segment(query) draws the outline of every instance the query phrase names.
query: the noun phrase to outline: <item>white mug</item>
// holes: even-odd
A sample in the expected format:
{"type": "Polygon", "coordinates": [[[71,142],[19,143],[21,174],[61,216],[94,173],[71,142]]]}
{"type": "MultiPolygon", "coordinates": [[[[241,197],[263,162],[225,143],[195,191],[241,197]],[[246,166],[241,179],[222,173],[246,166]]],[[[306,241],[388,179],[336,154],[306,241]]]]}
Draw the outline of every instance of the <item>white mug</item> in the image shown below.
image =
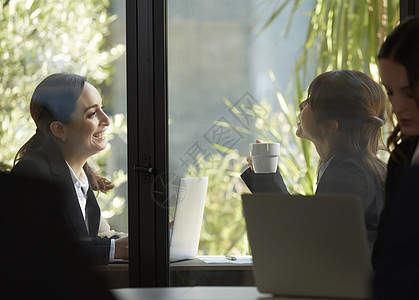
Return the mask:
{"type": "Polygon", "coordinates": [[[249,152],[252,159],[253,169],[255,173],[275,173],[278,165],[278,157],[280,154],[280,143],[250,143],[249,146],[249,152]]]}

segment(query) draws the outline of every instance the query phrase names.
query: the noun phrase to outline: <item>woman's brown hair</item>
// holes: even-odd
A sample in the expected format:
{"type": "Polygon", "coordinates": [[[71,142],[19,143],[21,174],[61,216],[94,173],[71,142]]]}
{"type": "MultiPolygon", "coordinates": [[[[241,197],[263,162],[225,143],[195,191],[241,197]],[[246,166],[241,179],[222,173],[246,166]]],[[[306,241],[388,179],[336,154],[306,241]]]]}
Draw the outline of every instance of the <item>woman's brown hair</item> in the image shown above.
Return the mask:
{"type": "Polygon", "coordinates": [[[357,71],[343,70],[341,71],[333,71],[324,73],[315,78],[308,88],[308,101],[316,117],[320,122],[330,120],[336,120],[338,123],[338,131],[340,138],[336,151],[350,153],[359,157],[364,161],[372,172],[378,177],[381,184],[384,185],[386,173],[386,164],[376,156],[382,142],[381,133],[381,126],[385,124],[386,98],[384,91],[379,84],[363,73],[357,71]]]}
{"type": "MultiPolygon", "coordinates": [[[[15,157],[14,161],[14,165],[27,154],[33,151],[39,147],[48,139],[53,139],[50,129],[50,124],[54,121],[58,121],[64,123],[71,123],[71,114],[75,111],[76,103],[82,92],[86,81],[85,77],[76,74],[60,73],[58,74],[53,74],[45,78],[36,88],[32,96],[30,104],[30,110],[31,116],[36,125],[36,133],[20,148],[15,157]]],[[[89,180],[93,190],[103,192],[107,192],[115,186],[108,180],[92,170],[86,162],[83,168],[89,180]]]]}
{"type": "MultiPolygon", "coordinates": [[[[398,25],[387,37],[381,47],[378,55],[378,59],[388,59],[403,66],[406,70],[410,87],[414,91],[419,89],[419,17],[410,18],[398,25]]],[[[393,124],[394,128],[387,141],[387,146],[390,151],[397,148],[397,144],[401,141],[403,137],[400,130],[400,126],[397,124],[393,124]]],[[[389,112],[391,122],[393,123],[393,112],[389,112]]],[[[416,95],[417,103],[419,107],[419,95],[416,95]]],[[[403,157],[402,153],[399,154],[403,157]]],[[[393,152],[392,155],[396,153],[393,152]]]]}

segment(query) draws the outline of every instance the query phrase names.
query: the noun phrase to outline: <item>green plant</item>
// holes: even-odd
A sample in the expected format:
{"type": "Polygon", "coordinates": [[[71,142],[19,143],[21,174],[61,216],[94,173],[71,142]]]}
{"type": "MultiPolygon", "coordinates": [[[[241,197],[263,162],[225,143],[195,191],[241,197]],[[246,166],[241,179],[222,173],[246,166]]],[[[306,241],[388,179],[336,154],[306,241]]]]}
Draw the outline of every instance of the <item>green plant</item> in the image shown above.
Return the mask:
{"type": "MultiPolygon", "coordinates": [[[[110,0],[85,0],[81,1],[67,0],[56,1],[36,0],[12,0],[1,2],[0,7],[0,67],[2,71],[0,78],[0,152],[0,170],[10,170],[16,153],[29,137],[35,133],[35,125],[29,113],[29,106],[30,98],[37,84],[49,74],[59,72],[67,72],[80,74],[86,76],[91,83],[97,86],[110,84],[111,76],[113,69],[112,64],[125,50],[125,46],[121,44],[105,47],[105,40],[109,32],[109,24],[116,19],[116,15],[109,15],[107,9],[110,4],[110,0]]],[[[106,217],[118,214],[125,203],[125,199],[117,196],[113,191],[108,194],[100,194],[99,201],[106,217]]],[[[126,123],[121,115],[111,116],[111,130],[113,134],[108,135],[108,140],[112,140],[114,134],[126,135],[126,123]]],[[[126,181],[126,174],[120,169],[109,176],[117,187],[126,181]]],[[[96,170],[105,165],[109,149],[96,157],[91,163],[96,170]]]]}
{"type": "MultiPolygon", "coordinates": [[[[296,72],[302,72],[302,80],[305,84],[313,78],[313,74],[308,74],[309,67],[315,67],[315,75],[334,69],[348,69],[357,70],[370,75],[378,82],[378,75],[376,63],[376,58],[379,47],[384,40],[388,32],[392,30],[399,21],[399,0],[369,0],[365,1],[351,0],[316,0],[310,13],[311,18],[307,29],[306,40],[299,59],[296,63],[296,72]]],[[[265,10],[271,9],[272,13],[262,24],[261,28],[257,33],[262,34],[283,11],[288,5],[292,5],[291,16],[288,20],[287,28],[291,26],[292,18],[301,4],[301,0],[285,0],[281,1],[267,0],[262,2],[265,10]]],[[[261,22],[261,18],[256,18],[257,22],[261,22]]]]}

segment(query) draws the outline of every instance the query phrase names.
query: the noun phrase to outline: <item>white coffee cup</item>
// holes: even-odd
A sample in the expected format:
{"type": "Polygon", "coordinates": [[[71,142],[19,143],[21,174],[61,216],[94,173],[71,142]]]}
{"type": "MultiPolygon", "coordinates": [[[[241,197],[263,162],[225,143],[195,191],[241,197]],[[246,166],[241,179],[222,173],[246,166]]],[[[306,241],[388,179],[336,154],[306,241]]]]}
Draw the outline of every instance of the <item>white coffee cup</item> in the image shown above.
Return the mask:
{"type": "Polygon", "coordinates": [[[278,157],[280,154],[280,143],[250,143],[249,146],[249,152],[252,159],[253,169],[255,173],[275,173],[278,165],[278,157]]]}

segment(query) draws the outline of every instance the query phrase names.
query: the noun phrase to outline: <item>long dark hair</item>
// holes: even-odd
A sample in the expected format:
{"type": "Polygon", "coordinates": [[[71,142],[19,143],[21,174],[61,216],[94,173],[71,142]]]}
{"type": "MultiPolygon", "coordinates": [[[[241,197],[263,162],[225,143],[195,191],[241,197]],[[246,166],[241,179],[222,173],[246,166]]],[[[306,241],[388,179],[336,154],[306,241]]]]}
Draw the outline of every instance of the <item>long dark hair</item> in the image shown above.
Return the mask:
{"type": "MultiPolygon", "coordinates": [[[[399,25],[389,34],[379,50],[378,59],[388,59],[403,66],[406,70],[410,87],[414,92],[419,84],[419,17],[414,17],[406,20],[399,25]]],[[[399,141],[403,138],[398,124],[393,124],[394,128],[388,139],[387,144],[388,149],[391,150],[395,148],[399,141]]],[[[389,112],[391,122],[393,123],[393,112],[389,112]]],[[[419,99],[416,98],[418,106],[419,106],[419,99]]]]}
{"type": "Polygon", "coordinates": [[[386,98],[384,91],[379,84],[363,73],[357,71],[343,70],[341,71],[332,71],[324,73],[316,77],[310,85],[308,91],[308,101],[318,121],[336,120],[338,123],[338,130],[340,137],[339,144],[335,150],[337,153],[342,152],[350,153],[359,157],[364,161],[372,172],[378,176],[381,184],[384,185],[386,170],[386,166],[384,162],[376,156],[382,142],[381,137],[381,126],[385,124],[386,98]]]}
{"type": "MultiPolygon", "coordinates": [[[[60,73],[58,74],[53,74],[45,78],[36,88],[32,96],[30,104],[30,110],[31,116],[36,125],[36,133],[20,148],[15,157],[14,161],[14,165],[27,154],[38,148],[48,139],[53,139],[50,128],[50,124],[54,121],[58,121],[67,124],[71,122],[71,115],[74,111],[76,107],[76,103],[82,92],[86,81],[85,77],[76,74],[60,73]]],[[[108,180],[92,170],[87,163],[83,167],[90,181],[93,190],[97,191],[106,192],[110,190],[115,186],[108,180]]]]}

